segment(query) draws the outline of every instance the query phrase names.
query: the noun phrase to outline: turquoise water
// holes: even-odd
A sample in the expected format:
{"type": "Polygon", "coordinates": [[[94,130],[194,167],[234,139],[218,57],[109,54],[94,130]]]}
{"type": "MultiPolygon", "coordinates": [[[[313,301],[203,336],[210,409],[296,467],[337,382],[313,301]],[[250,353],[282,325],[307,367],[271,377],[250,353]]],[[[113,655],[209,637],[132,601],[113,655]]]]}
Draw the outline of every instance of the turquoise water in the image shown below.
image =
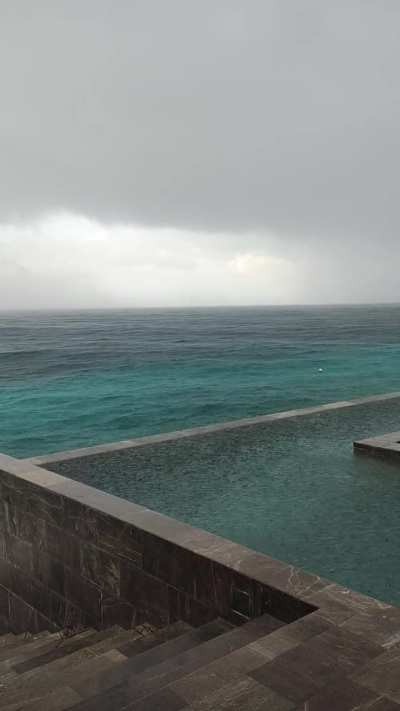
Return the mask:
{"type": "Polygon", "coordinates": [[[48,468],[239,542],[257,550],[317,573],[360,591],[390,602],[400,604],[400,466],[352,453],[352,440],[400,429],[400,398],[312,415],[285,419],[224,432],[51,464],[48,468]]]}
{"type": "Polygon", "coordinates": [[[26,456],[186,427],[371,394],[400,390],[400,306],[376,306],[372,307],[199,309],[187,310],[144,310],[93,312],[0,314],[0,451],[19,456],[26,456]]]}

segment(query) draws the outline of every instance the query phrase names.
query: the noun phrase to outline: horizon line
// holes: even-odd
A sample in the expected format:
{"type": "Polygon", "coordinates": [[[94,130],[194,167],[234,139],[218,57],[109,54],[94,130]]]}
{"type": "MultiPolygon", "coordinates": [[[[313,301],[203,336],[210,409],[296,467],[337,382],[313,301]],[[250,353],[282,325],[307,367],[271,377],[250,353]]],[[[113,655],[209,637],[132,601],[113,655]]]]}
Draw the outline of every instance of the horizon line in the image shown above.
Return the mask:
{"type": "Polygon", "coordinates": [[[288,308],[292,309],[301,308],[331,308],[346,307],[350,308],[359,307],[381,307],[400,306],[400,301],[379,301],[375,302],[349,302],[293,303],[271,304],[216,304],[204,305],[200,304],[194,305],[147,305],[137,306],[133,305],[125,306],[76,306],[32,307],[0,308],[0,314],[25,313],[46,313],[85,312],[124,311],[137,311],[198,310],[229,309],[277,309],[288,308]]]}

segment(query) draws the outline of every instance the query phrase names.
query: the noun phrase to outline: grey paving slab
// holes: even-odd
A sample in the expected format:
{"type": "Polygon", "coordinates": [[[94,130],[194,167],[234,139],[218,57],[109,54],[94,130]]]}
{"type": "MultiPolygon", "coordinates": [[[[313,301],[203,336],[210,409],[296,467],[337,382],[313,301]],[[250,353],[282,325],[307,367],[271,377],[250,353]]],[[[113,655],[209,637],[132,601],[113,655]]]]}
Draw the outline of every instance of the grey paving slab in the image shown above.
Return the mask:
{"type": "Polygon", "coordinates": [[[361,635],[376,643],[381,645],[385,648],[388,649],[400,643],[400,608],[393,608],[368,614],[362,613],[351,617],[342,623],[342,629],[351,631],[361,635]]]}
{"type": "Polygon", "coordinates": [[[373,709],[377,699],[376,694],[348,679],[343,679],[339,683],[326,687],[320,691],[314,696],[306,701],[302,706],[298,707],[297,711],[330,711],[360,711],[360,709],[373,709]]]}
{"type": "Polygon", "coordinates": [[[354,680],[379,694],[387,696],[391,699],[400,703],[400,647],[397,646],[382,654],[375,659],[366,664],[363,668],[353,675],[354,680]]]}
{"type": "Polygon", "coordinates": [[[271,711],[291,711],[293,704],[290,700],[286,699],[274,691],[251,679],[243,677],[232,683],[223,686],[206,694],[201,698],[194,701],[187,707],[188,711],[219,711],[261,711],[267,709],[271,711]]]}

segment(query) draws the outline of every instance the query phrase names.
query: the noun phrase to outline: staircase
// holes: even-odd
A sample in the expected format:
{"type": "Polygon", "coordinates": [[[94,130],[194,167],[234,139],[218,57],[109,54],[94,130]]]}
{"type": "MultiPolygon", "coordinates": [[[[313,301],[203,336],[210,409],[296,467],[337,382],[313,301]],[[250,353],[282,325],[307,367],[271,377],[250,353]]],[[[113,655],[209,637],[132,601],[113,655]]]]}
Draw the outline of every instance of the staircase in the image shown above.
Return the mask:
{"type": "MultiPolygon", "coordinates": [[[[193,677],[209,664],[243,648],[283,625],[268,615],[236,627],[219,618],[195,629],[183,622],[177,622],[161,630],[146,624],[127,631],[117,627],[101,631],[87,629],[67,638],[59,633],[43,632],[34,636],[7,634],[0,637],[0,707],[2,711],[61,711],[68,708],[77,711],[121,711],[125,709],[141,711],[177,711],[191,708],[190,704],[172,690],[170,685],[193,677]]],[[[213,708],[202,704],[201,709],[213,708]]]]}

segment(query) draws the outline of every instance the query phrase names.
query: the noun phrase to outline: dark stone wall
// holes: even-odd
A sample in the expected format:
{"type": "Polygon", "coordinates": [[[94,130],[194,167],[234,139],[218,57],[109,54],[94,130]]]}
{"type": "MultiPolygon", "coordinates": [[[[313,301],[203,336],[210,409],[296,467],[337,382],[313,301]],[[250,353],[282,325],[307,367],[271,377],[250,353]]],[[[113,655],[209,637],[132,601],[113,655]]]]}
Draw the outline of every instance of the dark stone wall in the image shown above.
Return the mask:
{"type": "MultiPolygon", "coordinates": [[[[75,496],[68,496],[44,485],[0,469],[0,622],[5,628],[7,621],[14,631],[36,630],[54,628],[74,628],[85,625],[101,628],[116,624],[127,628],[145,621],[161,626],[182,619],[197,626],[219,615],[236,623],[257,616],[266,610],[288,623],[309,612],[312,608],[296,598],[264,585],[190,549],[164,539],[118,517],[95,509],[86,503],[84,493],[88,488],[74,482],[70,484],[75,496]]],[[[57,475],[35,468],[46,477],[60,479],[57,475]]],[[[121,500],[121,507],[136,507],[121,500]]]]}

